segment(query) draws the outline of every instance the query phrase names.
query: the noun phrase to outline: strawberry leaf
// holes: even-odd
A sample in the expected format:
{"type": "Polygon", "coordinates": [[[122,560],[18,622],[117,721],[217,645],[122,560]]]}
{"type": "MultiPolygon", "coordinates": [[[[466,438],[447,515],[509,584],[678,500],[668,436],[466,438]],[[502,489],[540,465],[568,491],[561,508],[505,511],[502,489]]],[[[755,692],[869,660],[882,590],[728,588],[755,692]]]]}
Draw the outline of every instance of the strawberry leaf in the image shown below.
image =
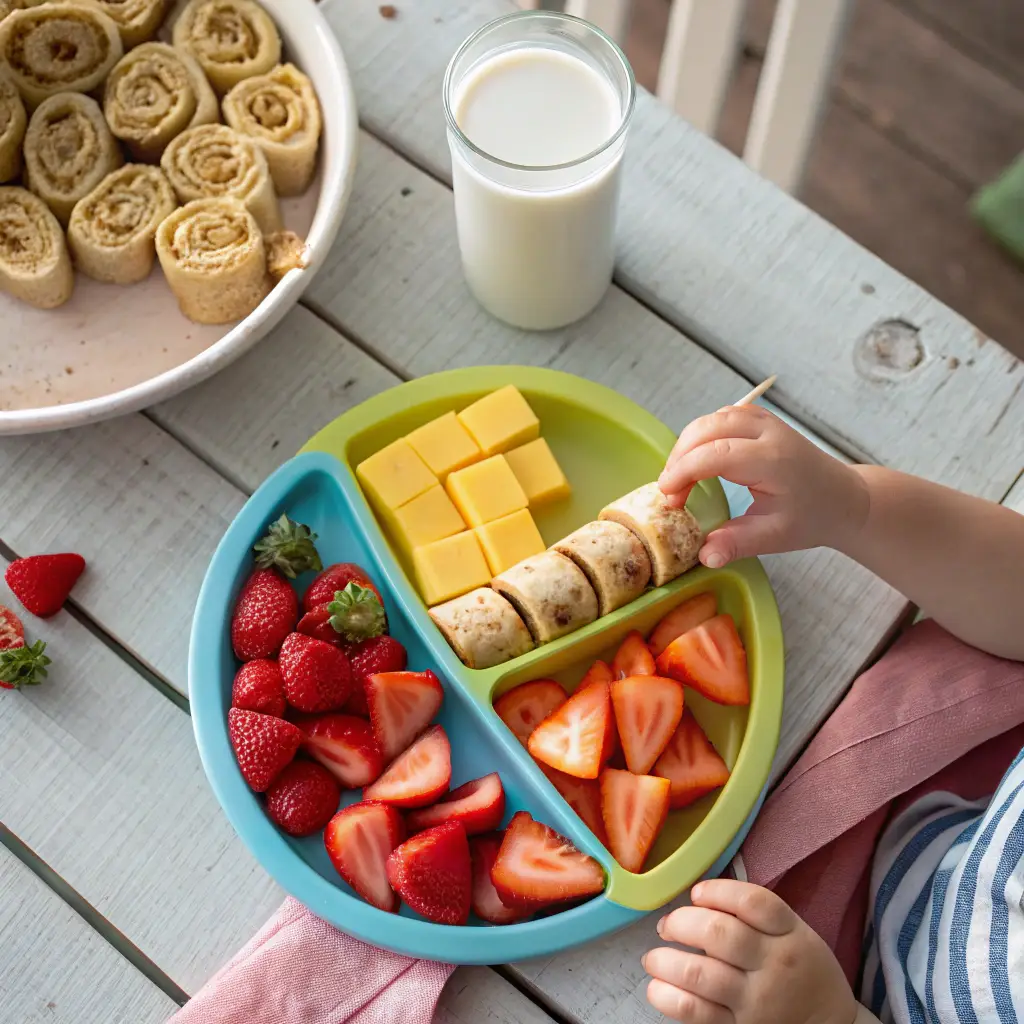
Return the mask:
{"type": "Polygon", "coordinates": [[[51,664],[51,659],[44,653],[46,646],[45,642],[39,640],[31,646],[0,650],[0,687],[8,689],[18,689],[24,686],[39,684],[47,675],[47,666],[51,664]]]}
{"type": "Polygon", "coordinates": [[[267,535],[254,545],[257,566],[261,569],[275,568],[291,580],[305,571],[322,571],[323,565],[314,543],[318,536],[307,526],[294,522],[284,513],[280,519],[270,525],[267,535]]]}
{"type": "Polygon", "coordinates": [[[374,591],[353,581],[347,584],[344,590],[335,593],[335,600],[328,605],[331,626],[349,642],[353,643],[384,634],[386,627],[386,617],[383,605],[374,591]]]}

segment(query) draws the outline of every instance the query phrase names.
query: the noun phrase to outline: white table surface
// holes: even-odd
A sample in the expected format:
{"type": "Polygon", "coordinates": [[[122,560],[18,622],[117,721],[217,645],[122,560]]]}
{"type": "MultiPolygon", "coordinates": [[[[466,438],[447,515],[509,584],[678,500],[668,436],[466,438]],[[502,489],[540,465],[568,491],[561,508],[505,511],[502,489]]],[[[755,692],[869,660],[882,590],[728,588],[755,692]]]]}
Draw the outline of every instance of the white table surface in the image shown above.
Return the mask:
{"type": "MultiPolygon", "coordinates": [[[[6,1024],[146,1024],[162,1020],[259,928],[283,897],[231,831],[204,779],[187,715],[186,658],[191,614],[207,562],[220,536],[252,490],[320,427],[355,404],[403,379],[457,365],[511,362],[553,366],[612,385],[679,429],[692,417],[725,404],[774,371],[781,379],[769,398],[807,432],[827,438],[842,455],[905,469],[1024,509],[1024,372],[1020,363],[948,309],[645,96],[638,105],[623,199],[617,284],[589,320],[556,334],[528,335],[497,324],[472,303],[459,273],[440,97],[443,66],[468,31],[510,7],[502,0],[399,0],[395,19],[382,18],[376,0],[325,0],[325,10],[345,49],[356,84],[364,132],[354,197],[332,257],[301,305],[252,354],[196,390],[143,414],[65,434],[0,440],[0,555],[6,558],[49,550],[79,550],[90,563],[67,612],[43,624],[26,615],[28,630],[49,640],[55,665],[45,686],[0,697],[0,937],[0,1018],[6,1024]],[[874,328],[893,319],[910,324],[919,346],[909,367],[893,357],[874,328]]],[[[765,559],[782,611],[788,649],[786,712],[776,775],[792,760],[859,672],[886,644],[911,610],[898,594],[834,553],[816,552],[765,559]]],[[[639,957],[655,940],[652,919],[564,956],[502,968],[459,969],[443,995],[439,1021],[514,1023],[651,1021],[639,957]]]]}

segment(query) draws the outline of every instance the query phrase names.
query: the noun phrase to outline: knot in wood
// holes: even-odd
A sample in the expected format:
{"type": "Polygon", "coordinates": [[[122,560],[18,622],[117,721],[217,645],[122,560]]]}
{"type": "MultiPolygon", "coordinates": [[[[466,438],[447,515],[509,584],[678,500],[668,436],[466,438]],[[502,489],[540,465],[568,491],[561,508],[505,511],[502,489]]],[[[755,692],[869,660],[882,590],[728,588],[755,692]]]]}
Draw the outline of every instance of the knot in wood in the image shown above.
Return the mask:
{"type": "Polygon", "coordinates": [[[868,380],[894,381],[902,379],[923,363],[925,352],[918,327],[899,318],[881,322],[873,327],[856,342],[854,353],[855,369],[868,380]]]}

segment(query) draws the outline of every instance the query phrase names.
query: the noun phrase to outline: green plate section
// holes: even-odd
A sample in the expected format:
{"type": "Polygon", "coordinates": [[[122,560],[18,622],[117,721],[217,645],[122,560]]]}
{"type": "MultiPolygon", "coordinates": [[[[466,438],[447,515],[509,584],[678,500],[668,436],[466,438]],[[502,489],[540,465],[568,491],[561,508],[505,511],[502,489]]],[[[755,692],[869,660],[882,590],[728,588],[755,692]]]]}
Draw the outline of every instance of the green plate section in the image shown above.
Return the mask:
{"type": "MultiPolygon", "coordinates": [[[[578,631],[501,666],[482,671],[467,669],[452,653],[418,597],[406,561],[377,518],[378,536],[372,537],[385,567],[392,564],[416,621],[436,651],[447,675],[487,708],[505,690],[530,679],[553,676],[572,688],[596,657],[609,657],[626,633],[635,628],[646,634],[673,606],[700,592],[714,590],[721,610],[734,615],[747,650],[752,692],[750,708],[725,708],[687,690],[687,703],[733,771],[728,786],[689,808],[671,813],[643,874],[622,870],[606,853],[601,859],[609,871],[608,898],[633,909],[652,910],[664,905],[699,878],[718,859],[749,816],[767,782],[778,740],[783,700],[784,654],[781,625],[771,585],[757,559],[716,571],[699,568],[578,631]]],[[[534,513],[543,537],[549,545],[591,520],[610,502],[659,475],[676,436],[655,417],[616,392],[573,375],[530,367],[503,366],[460,369],[420,378],[380,394],[338,418],[311,439],[302,451],[322,451],[335,455],[355,481],[355,466],[374,452],[443,413],[459,410],[491,391],[511,383],[523,392],[539,419],[545,437],[573,487],[572,497],[534,513]]],[[[728,503],[719,481],[701,481],[687,504],[707,532],[729,519],[728,503]]],[[[497,736],[533,764],[495,714],[497,736]]],[[[551,786],[542,773],[533,766],[538,786],[551,786]]]]}

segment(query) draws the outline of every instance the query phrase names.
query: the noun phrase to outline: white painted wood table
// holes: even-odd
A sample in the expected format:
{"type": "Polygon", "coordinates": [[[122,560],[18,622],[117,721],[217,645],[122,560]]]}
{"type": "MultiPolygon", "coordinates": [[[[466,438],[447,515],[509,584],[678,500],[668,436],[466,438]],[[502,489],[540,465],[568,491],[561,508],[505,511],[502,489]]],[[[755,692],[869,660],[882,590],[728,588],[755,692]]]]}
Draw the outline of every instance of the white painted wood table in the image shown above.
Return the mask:
{"type": "MultiPolygon", "coordinates": [[[[345,49],[357,86],[364,132],[355,195],[333,255],[299,308],[250,355],[202,387],[145,413],[75,432],[0,441],[0,544],[3,558],[51,550],[80,550],[90,563],[66,614],[27,627],[49,641],[55,665],[46,685],[0,699],[0,1022],[144,1023],[161,1021],[257,930],[283,897],[230,830],[205,782],[187,716],[186,655],[191,613],[210,553],[249,493],[322,425],[360,401],[403,379],[457,365],[512,362],[554,366],[609,384],[646,406],[675,428],[734,399],[772,371],[781,375],[772,397],[785,413],[849,457],[892,465],[1024,509],[1024,368],[997,344],[644,95],[638,104],[623,198],[617,284],[588,321],[552,335],[523,335],[488,318],[466,294],[458,263],[439,86],[446,60],[469,30],[509,8],[502,0],[397,0],[397,17],[383,18],[375,0],[325,0],[325,10],[345,49]]],[[[782,610],[788,649],[786,714],[776,773],[789,763],[863,666],[881,650],[911,610],[899,595],[832,552],[766,559],[782,610]]],[[[439,1020],[450,1022],[649,1022],[639,957],[654,941],[653,920],[566,956],[497,969],[460,969],[445,991],[439,1020]]]]}

